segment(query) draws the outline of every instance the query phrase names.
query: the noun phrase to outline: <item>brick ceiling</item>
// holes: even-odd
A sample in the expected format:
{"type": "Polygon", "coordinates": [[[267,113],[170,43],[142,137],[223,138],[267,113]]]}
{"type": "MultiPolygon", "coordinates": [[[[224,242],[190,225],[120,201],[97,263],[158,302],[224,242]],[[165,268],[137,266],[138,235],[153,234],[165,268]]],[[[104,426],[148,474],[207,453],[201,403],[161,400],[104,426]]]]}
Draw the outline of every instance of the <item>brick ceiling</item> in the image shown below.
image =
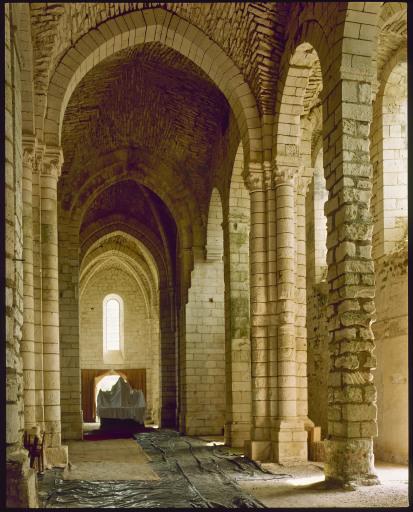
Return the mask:
{"type": "Polygon", "coordinates": [[[97,229],[104,226],[108,218],[115,215],[120,219],[124,219],[126,224],[131,220],[136,224],[140,224],[149,229],[158,241],[159,245],[163,245],[172,260],[174,260],[177,232],[175,223],[170,212],[158,196],[144,186],[133,181],[127,180],[113,185],[97,196],[88,209],[83,220],[80,231],[80,241],[84,240],[84,233],[88,233],[90,227],[97,229]]]}
{"type": "MultiPolygon", "coordinates": [[[[214,155],[214,149],[228,128],[230,108],[224,96],[200,69],[185,57],[158,43],[150,43],[119,52],[96,66],[85,76],[72,95],[65,113],[62,131],[62,146],[65,158],[63,173],[66,181],[75,182],[79,185],[88,175],[84,168],[93,168],[94,162],[100,156],[119,149],[132,148],[148,155],[151,161],[157,161],[181,176],[188,187],[202,201],[207,199],[214,155]]],[[[154,173],[159,172],[159,180],[163,180],[161,172],[153,168],[154,173]]]]}

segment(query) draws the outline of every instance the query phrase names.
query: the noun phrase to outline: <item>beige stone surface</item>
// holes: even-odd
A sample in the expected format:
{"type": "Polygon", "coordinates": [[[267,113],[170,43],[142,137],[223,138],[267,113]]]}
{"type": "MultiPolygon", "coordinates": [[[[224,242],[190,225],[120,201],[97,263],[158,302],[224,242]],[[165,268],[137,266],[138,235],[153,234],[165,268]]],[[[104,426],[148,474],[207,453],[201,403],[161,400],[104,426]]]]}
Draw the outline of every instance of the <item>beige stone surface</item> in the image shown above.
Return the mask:
{"type": "Polygon", "coordinates": [[[82,438],[81,379],[82,366],[146,367],[150,419],[186,433],[224,435],[227,442],[260,460],[272,461],[307,459],[307,432],[319,425],[326,444],[325,472],[333,481],[374,480],[373,457],[407,463],[407,44],[407,12],[405,3],[360,2],[163,4],[156,3],[67,3],[5,4],[5,191],[6,455],[10,470],[8,489],[18,488],[23,506],[34,503],[33,476],[24,477],[28,456],[22,451],[23,429],[34,424],[47,431],[50,449],[63,454],[62,439],[82,438]],[[101,304],[108,292],[125,295],[125,339],[122,354],[103,354],[101,304]]]}
{"type": "Polygon", "coordinates": [[[116,440],[88,441],[73,441],[69,443],[69,463],[64,470],[63,477],[64,480],[84,480],[93,481],[116,480],[159,480],[159,477],[153,471],[148,464],[149,458],[135,440],[127,439],[120,439],[116,440]]]}
{"type": "Polygon", "coordinates": [[[403,466],[377,462],[376,468],[381,484],[350,489],[338,489],[324,485],[323,464],[310,464],[306,466],[281,466],[274,464],[267,464],[263,466],[274,474],[281,473],[287,473],[291,477],[276,481],[258,482],[239,482],[242,488],[260,500],[266,507],[275,508],[343,508],[386,507],[390,509],[394,507],[407,507],[409,503],[408,496],[408,468],[403,466]]]}

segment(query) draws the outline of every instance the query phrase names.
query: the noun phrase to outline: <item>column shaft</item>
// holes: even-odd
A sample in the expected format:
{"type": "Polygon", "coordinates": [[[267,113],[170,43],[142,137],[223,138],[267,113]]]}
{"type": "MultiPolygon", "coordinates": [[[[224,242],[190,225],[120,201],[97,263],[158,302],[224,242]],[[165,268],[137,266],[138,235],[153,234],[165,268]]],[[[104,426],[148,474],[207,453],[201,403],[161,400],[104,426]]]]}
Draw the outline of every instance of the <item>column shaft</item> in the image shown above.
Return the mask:
{"type": "Polygon", "coordinates": [[[57,246],[57,176],[42,174],[41,179],[41,211],[42,217],[41,222],[42,254],[42,303],[43,349],[45,426],[48,437],[49,446],[59,446],[61,442],[60,405],[60,372],[59,349],[59,324],[57,246]]]}
{"type": "Polygon", "coordinates": [[[42,266],[42,315],[43,337],[43,371],[44,393],[44,420],[47,437],[47,460],[54,465],[67,462],[67,447],[61,446],[61,416],[60,393],[60,357],[59,334],[59,300],[58,277],[58,241],[57,218],[57,179],[60,174],[61,162],[60,150],[56,153],[49,150],[45,154],[40,180],[41,190],[41,244],[42,266]]]}
{"type": "Polygon", "coordinates": [[[305,199],[310,179],[301,176],[298,181],[297,189],[295,194],[296,200],[296,238],[297,242],[296,261],[296,316],[295,320],[296,346],[296,354],[297,396],[297,416],[301,418],[307,426],[313,426],[313,424],[308,418],[308,394],[307,371],[307,342],[306,313],[306,248],[305,215],[305,199]]]}
{"type": "Polygon", "coordinates": [[[24,406],[25,428],[28,429],[36,424],[35,378],[34,330],[34,303],[33,280],[33,226],[32,203],[32,176],[34,152],[33,146],[24,147],[23,162],[23,269],[24,303],[21,351],[23,362],[24,384],[24,406]]]}
{"type": "Polygon", "coordinates": [[[267,236],[266,195],[264,181],[264,174],[259,164],[256,169],[251,167],[247,180],[250,193],[251,215],[250,238],[250,279],[251,337],[251,370],[252,386],[251,390],[252,414],[251,439],[246,444],[246,452],[253,460],[271,460],[271,415],[269,397],[269,374],[268,370],[269,346],[267,323],[267,236]]]}
{"type": "Polygon", "coordinates": [[[298,417],[297,402],[297,342],[296,338],[297,282],[297,248],[295,182],[298,176],[298,167],[291,165],[277,165],[275,170],[276,234],[277,288],[277,378],[278,414],[272,434],[273,459],[278,462],[303,461],[307,460],[307,433],[304,429],[304,421],[298,417]]]}
{"type": "Polygon", "coordinates": [[[278,415],[278,380],[277,363],[278,359],[277,348],[277,254],[277,235],[276,204],[274,184],[272,177],[271,163],[264,161],[266,193],[266,210],[267,232],[267,261],[266,265],[267,275],[267,324],[268,344],[269,348],[267,366],[268,364],[268,390],[269,406],[272,425],[274,420],[278,415]]]}
{"type": "Polygon", "coordinates": [[[43,430],[44,426],[44,402],[43,369],[43,339],[42,316],[42,269],[41,246],[41,212],[40,197],[41,193],[40,182],[40,172],[42,164],[42,155],[39,149],[36,153],[35,164],[33,168],[32,185],[32,196],[33,248],[33,287],[34,309],[34,349],[35,371],[35,394],[36,416],[36,422],[43,430]]]}
{"type": "Polygon", "coordinates": [[[296,402],[297,397],[296,390],[296,357],[295,334],[295,314],[296,306],[295,302],[296,268],[295,258],[296,250],[295,222],[294,187],[292,180],[278,183],[276,187],[277,238],[278,298],[277,303],[278,325],[278,374],[279,378],[278,399],[278,414],[279,418],[295,417],[297,415],[296,402]]]}

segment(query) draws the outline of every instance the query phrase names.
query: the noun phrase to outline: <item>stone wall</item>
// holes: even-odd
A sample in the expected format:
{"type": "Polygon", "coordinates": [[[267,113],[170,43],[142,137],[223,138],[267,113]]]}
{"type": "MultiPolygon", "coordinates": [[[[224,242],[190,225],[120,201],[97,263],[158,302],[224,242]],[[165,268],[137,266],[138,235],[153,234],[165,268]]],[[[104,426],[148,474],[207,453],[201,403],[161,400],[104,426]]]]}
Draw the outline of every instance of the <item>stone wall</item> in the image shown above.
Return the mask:
{"type": "Polygon", "coordinates": [[[159,380],[159,337],[155,337],[153,330],[155,319],[151,318],[151,312],[147,310],[143,294],[134,278],[120,268],[110,267],[97,272],[88,282],[80,298],[80,369],[102,369],[106,368],[116,370],[131,368],[146,368],[147,410],[147,419],[151,418],[159,406],[159,384],[157,389],[153,389],[154,380],[159,380]],[[123,299],[124,307],[124,344],[123,361],[107,362],[103,352],[103,300],[107,294],[117,294],[123,299]],[[154,397],[154,390],[158,396],[154,397]]]}
{"type": "Polygon", "coordinates": [[[251,371],[250,318],[249,303],[250,299],[249,278],[249,248],[250,206],[249,193],[242,176],[243,168],[243,149],[241,143],[235,157],[230,184],[228,212],[224,216],[224,255],[225,289],[225,326],[226,346],[225,353],[226,375],[226,415],[225,438],[227,444],[236,447],[243,447],[245,441],[249,439],[251,419],[251,371]]]}
{"type": "Polygon", "coordinates": [[[378,425],[378,435],[374,445],[376,459],[403,464],[408,464],[408,281],[407,272],[408,264],[407,241],[393,251],[375,262],[376,274],[376,297],[377,319],[373,326],[376,343],[377,369],[375,373],[375,379],[377,387],[378,425]]]}
{"type": "Polygon", "coordinates": [[[307,321],[308,343],[308,415],[315,425],[321,427],[322,438],[326,437],[328,431],[327,412],[327,390],[329,365],[328,342],[327,304],[328,300],[328,284],[324,281],[315,284],[307,290],[307,321]]]}
{"type": "Polygon", "coordinates": [[[15,34],[19,13],[18,5],[6,4],[5,9],[5,254],[6,258],[5,273],[5,297],[6,331],[5,350],[6,402],[5,406],[6,418],[6,469],[7,473],[6,490],[6,507],[37,507],[37,482],[34,470],[30,469],[27,451],[23,449],[24,409],[23,394],[24,394],[23,363],[20,351],[20,345],[22,337],[23,311],[23,242],[22,156],[22,119],[20,67],[21,57],[15,34]]]}
{"type": "Polygon", "coordinates": [[[306,198],[306,228],[307,298],[307,330],[308,352],[308,416],[316,425],[321,427],[322,438],[326,437],[328,428],[327,411],[327,394],[329,365],[327,309],[328,297],[328,286],[325,279],[327,270],[326,259],[326,221],[324,213],[324,204],[328,197],[323,176],[322,160],[316,165],[306,198]]]}
{"type": "MultiPolygon", "coordinates": [[[[198,27],[228,53],[243,72],[260,101],[262,111],[271,112],[274,101],[274,85],[277,71],[276,64],[281,56],[283,23],[288,9],[283,3],[255,4],[249,2],[227,3],[212,3],[205,6],[197,3],[175,3],[163,4],[152,2],[149,9],[160,7],[159,14],[164,17],[167,11],[171,11],[198,27]]],[[[147,6],[143,3],[88,3],[72,5],[55,3],[51,4],[38,3],[31,7],[34,35],[36,79],[36,88],[40,93],[47,89],[47,83],[61,57],[81,36],[105,22],[126,13],[141,10],[145,12],[147,6]]],[[[44,106],[39,94],[38,101],[39,107],[44,106]]],[[[148,20],[152,20],[153,14],[147,14],[148,20]]]]}
{"type": "Polygon", "coordinates": [[[186,374],[184,394],[185,410],[185,432],[190,435],[213,434],[223,434],[225,421],[225,325],[224,290],[223,233],[222,225],[223,217],[222,204],[218,190],[214,188],[211,195],[207,227],[207,238],[205,250],[195,252],[194,268],[191,275],[191,283],[186,310],[185,370],[186,374]]]}
{"type": "Polygon", "coordinates": [[[224,321],[224,284],[223,261],[206,261],[201,258],[195,260],[195,265],[191,277],[191,287],[188,293],[188,303],[186,307],[186,389],[184,390],[186,406],[185,415],[186,420],[185,433],[189,435],[198,435],[207,434],[222,435],[225,422],[225,344],[224,321]]]}

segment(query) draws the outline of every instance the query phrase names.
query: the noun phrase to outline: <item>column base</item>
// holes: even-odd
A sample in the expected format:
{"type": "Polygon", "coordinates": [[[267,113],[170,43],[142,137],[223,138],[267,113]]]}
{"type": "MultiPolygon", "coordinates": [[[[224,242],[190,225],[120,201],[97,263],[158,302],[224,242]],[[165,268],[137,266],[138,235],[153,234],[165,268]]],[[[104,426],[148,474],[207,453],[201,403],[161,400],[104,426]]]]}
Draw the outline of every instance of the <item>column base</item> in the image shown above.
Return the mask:
{"type": "Polygon", "coordinates": [[[246,456],[252,460],[256,461],[265,462],[272,462],[272,452],[271,441],[263,441],[247,440],[244,444],[244,452],[246,456]]]}
{"type": "Polygon", "coordinates": [[[278,420],[275,424],[275,428],[272,433],[272,449],[273,461],[278,463],[285,464],[303,462],[307,462],[308,458],[308,451],[307,438],[308,434],[304,426],[304,421],[297,419],[291,420],[278,420]]]}
{"type": "Polygon", "coordinates": [[[203,412],[196,412],[188,411],[185,417],[180,419],[181,424],[180,427],[181,432],[189,436],[196,436],[209,435],[220,436],[224,435],[224,414],[203,412]]]}
{"type": "Polygon", "coordinates": [[[65,467],[68,463],[68,445],[62,445],[57,447],[46,447],[45,452],[45,468],[58,467],[65,467]]]}
{"type": "Polygon", "coordinates": [[[374,468],[374,462],[373,443],[372,439],[335,439],[324,441],[325,449],[325,464],[324,468],[326,481],[334,482],[343,484],[368,485],[375,485],[380,483],[374,468]]]}
{"type": "Polygon", "coordinates": [[[250,422],[243,422],[245,423],[237,422],[231,422],[225,424],[224,431],[225,444],[232,447],[237,448],[243,448],[245,443],[245,442],[249,440],[250,436],[251,427],[250,422]]]}
{"type": "Polygon", "coordinates": [[[310,430],[315,427],[315,423],[307,416],[303,416],[298,418],[303,421],[305,430],[310,430]]]}
{"type": "Polygon", "coordinates": [[[6,508],[19,508],[26,509],[39,507],[38,500],[36,471],[29,467],[29,459],[26,450],[20,450],[11,456],[6,462],[6,508]]]}
{"type": "Polygon", "coordinates": [[[176,414],[176,409],[173,405],[173,407],[162,407],[160,410],[159,416],[160,420],[160,427],[163,428],[170,428],[174,429],[177,427],[176,414]]]}

